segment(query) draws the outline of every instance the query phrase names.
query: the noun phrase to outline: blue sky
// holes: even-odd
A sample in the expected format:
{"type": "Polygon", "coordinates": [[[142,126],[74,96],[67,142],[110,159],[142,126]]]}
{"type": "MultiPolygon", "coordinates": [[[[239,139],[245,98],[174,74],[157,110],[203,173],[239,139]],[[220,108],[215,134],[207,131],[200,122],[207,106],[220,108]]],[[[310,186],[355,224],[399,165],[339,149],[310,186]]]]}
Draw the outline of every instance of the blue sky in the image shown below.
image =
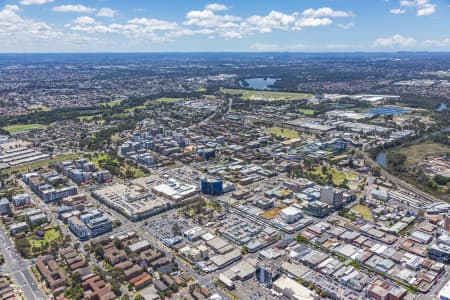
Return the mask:
{"type": "Polygon", "coordinates": [[[192,0],[42,0],[0,0],[0,52],[142,52],[165,51],[276,51],[309,52],[426,50],[431,51],[450,51],[450,0],[234,0],[214,1],[192,0]]]}

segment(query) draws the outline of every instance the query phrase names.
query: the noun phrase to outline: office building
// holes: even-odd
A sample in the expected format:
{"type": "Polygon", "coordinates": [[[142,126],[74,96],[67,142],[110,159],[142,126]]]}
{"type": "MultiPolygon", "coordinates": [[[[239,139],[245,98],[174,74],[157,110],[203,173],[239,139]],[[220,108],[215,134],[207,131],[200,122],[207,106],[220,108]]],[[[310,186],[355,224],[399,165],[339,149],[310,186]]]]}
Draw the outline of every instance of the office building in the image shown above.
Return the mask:
{"type": "Polygon", "coordinates": [[[339,191],[332,187],[328,186],[325,186],[320,189],[320,201],[329,205],[335,208],[341,207],[343,204],[343,191],[339,191]]]}
{"type": "Polygon", "coordinates": [[[206,195],[217,196],[223,195],[223,181],[220,179],[213,179],[203,178],[201,181],[201,192],[206,195]]]}

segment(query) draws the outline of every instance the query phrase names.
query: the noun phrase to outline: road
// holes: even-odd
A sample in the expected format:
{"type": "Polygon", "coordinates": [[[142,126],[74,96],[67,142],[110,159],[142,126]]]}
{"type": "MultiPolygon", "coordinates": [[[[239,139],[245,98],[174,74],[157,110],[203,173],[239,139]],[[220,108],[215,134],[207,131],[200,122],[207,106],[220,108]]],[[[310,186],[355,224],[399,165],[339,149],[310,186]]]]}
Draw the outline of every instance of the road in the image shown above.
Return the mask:
{"type": "Polygon", "coordinates": [[[2,224],[0,232],[0,248],[4,258],[5,262],[5,266],[2,270],[2,273],[6,274],[12,277],[16,283],[20,288],[23,292],[25,299],[46,299],[46,297],[37,284],[34,280],[30,270],[31,264],[30,262],[26,260],[21,258],[17,252],[13,244],[9,238],[6,234],[6,230],[2,224]]]}

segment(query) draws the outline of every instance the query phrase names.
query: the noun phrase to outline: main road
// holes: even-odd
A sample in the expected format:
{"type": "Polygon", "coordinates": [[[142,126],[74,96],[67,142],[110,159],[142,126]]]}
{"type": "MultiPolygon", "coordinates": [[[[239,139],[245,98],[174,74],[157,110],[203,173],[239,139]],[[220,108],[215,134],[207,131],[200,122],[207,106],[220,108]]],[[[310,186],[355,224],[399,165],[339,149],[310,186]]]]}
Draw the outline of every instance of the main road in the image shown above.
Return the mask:
{"type": "Polygon", "coordinates": [[[36,300],[46,299],[46,297],[39,287],[35,281],[30,269],[32,263],[20,257],[15,248],[15,247],[6,233],[6,228],[2,225],[0,228],[0,248],[4,258],[5,263],[5,267],[2,268],[2,274],[8,275],[12,277],[18,286],[23,292],[25,299],[38,299],[36,300]]]}

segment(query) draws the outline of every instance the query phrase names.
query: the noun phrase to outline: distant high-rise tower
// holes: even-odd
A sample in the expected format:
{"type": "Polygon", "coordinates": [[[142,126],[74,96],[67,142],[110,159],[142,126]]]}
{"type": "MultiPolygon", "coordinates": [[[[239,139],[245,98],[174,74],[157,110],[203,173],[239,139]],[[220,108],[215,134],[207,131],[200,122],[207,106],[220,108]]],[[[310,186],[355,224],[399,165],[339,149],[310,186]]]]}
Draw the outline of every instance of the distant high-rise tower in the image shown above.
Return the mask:
{"type": "Polygon", "coordinates": [[[450,230],[450,209],[447,214],[444,218],[444,228],[447,232],[448,231],[450,230]]]}

